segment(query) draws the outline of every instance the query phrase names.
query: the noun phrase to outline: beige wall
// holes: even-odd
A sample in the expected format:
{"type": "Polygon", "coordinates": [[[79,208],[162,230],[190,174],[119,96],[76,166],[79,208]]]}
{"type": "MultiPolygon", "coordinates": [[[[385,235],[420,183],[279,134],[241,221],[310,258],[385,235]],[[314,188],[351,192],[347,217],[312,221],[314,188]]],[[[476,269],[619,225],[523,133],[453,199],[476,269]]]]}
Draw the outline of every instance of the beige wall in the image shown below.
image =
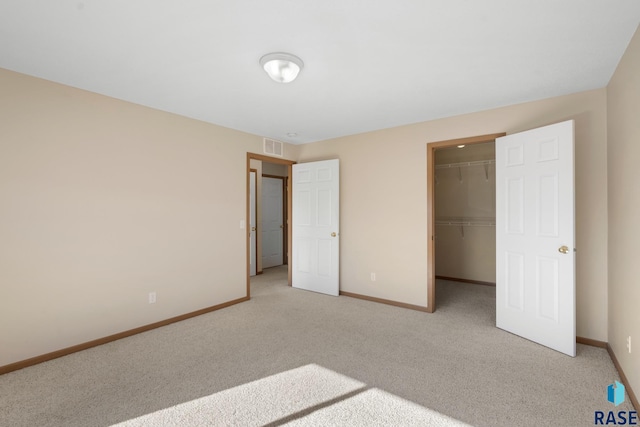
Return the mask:
{"type": "Polygon", "coordinates": [[[495,266],[496,262],[496,231],[494,226],[454,226],[436,225],[435,229],[436,237],[436,256],[435,263],[436,275],[451,278],[492,283],[496,282],[495,266]]]}
{"type": "Polygon", "coordinates": [[[282,177],[286,177],[288,174],[288,169],[287,165],[264,162],[263,165],[263,174],[277,176],[282,177]]]}
{"type": "Polygon", "coordinates": [[[512,133],[571,119],[576,122],[576,150],[577,302],[577,335],[603,341],[607,341],[607,239],[606,110],[606,90],[601,89],[454,117],[303,145],[299,147],[299,161],[339,158],[341,162],[341,290],[423,306],[427,306],[426,144],[430,142],[502,132],[512,133]],[[370,272],[377,272],[377,282],[370,281],[370,272]]]}
{"type": "MultiPolygon", "coordinates": [[[[246,218],[246,151],[261,152],[261,138],[7,71],[0,70],[0,247],[0,366],[246,296],[246,230],[240,230],[240,221],[246,218]],[[157,291],[157,304],[149,305],[146,300],[150,291],[157,291]]],[[[285,146],[285,154],[291,157],[290,147],[285,146]]]]}
{"type": "Polygon", "coordinates": [[[607,88],[608,104],[608,152],[609,256],[609,343],[616,355],[636,395],[640,392],[640,286],[638,282],[640,277],[640,264],[636,258],[640,240],[640,176],[639,172],[640,145],[640,31],[637,31],[619,65],[607,88]],[[626,338],[632,336],[632,355],[626,350],[626,338]]]}

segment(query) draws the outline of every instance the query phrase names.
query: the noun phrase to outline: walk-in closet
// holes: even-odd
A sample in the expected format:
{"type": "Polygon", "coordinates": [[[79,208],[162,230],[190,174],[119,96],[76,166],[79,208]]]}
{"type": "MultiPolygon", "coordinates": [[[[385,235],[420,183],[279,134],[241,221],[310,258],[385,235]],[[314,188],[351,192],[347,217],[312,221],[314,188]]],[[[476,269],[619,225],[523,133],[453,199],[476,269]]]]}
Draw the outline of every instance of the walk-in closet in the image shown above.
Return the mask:
{"type": "Polygon", "coordinates": [[[436,278],[448,282],[453,281],[495,285],[496,273],[495,205],[496,201],[495,162],[495,142],[441,148],[435,151],[435,205],[435,264],[436,278]]]}

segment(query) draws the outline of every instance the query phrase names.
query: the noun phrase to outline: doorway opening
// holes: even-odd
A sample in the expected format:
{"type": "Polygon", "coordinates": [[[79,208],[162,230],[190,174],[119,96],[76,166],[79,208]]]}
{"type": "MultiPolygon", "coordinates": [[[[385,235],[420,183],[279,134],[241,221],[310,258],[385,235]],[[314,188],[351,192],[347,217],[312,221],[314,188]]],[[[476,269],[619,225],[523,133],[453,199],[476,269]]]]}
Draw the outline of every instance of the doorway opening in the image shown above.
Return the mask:
{"type": "Polygon", "coordinates": [[[287,265],[288,284],[290,287],[292,274],[291,265],[291,206],[292,198],[291,187],[288,183],[292,172],[293,161],[252,153],[247,153],[246,174],[247,178],[246,195],[246,217],[250,225],[247,227],[246,252],[247,265],[246,272],[246,288],[247,297],[250,297],[250,280],[255,267],[255,275],[261,274],[263,270],[263,264],[264,240],[269,245],[268,266],[278,266],[287,265]],[[270,193],[275,198],[268,198],[269,210],[276,218],[279,214],[283,220],[270,220],[269,229],[265,228],[262,218],[262,209],[263,201],[262,196],[263,178],[267,179],[270,193]],[[252,170],[255,175],[256,183],[253,189],[251,184],[252,170]],[[251,221],[255,214],[255,226],[251,221]],[[255,203],[252,203],[252,194],[255,198],[255,203]],[[281,192],[277,190],[279,185],[281,192]]]}
{"type": "Polygon", "coordinates": [[[495,161],[494,143],[496,138],[506,135],[501,133],[460,139],[435,142],[427,144],[427,220],[428,246],[427,260],[428,274],[427,285],[428,297],[427,312],[434,312],[436,308],[436,276],[441,280],[455,279],[459,282],[466,282],[486,284],[495,283],[495,169],[490,161],[495,161]],[[487,236],[494,249],[485,247],[487,236]]]}

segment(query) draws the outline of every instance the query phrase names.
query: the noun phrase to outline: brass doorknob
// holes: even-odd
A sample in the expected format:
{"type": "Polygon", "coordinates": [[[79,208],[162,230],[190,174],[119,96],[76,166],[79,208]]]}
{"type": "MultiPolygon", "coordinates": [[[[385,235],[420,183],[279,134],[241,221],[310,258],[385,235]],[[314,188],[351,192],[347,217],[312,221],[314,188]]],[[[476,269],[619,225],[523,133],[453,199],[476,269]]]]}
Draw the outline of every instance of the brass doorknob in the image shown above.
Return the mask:
{"type": "Polygon", "coordinates": [[[280,228],[282,229],[285,227],[282,225],[280,225],[280,228]]]}
{"type": "Polygon", "coordinates": [[[558,250],[559,252],[563,254],[567,254],[569,253],[569,249],[568,247],[563,245],[564,246],[561,246],[558,250]]]}
{"type": "Polygon", "coordinates": [[[338,235],[334,232],[332,232],[331,235],[331,237],[335,237],[338,235]]]}
{"type": "Polygon", "coordinates": [[[256,227],[251,227],[251,231],[256,231],[256,227]]]}

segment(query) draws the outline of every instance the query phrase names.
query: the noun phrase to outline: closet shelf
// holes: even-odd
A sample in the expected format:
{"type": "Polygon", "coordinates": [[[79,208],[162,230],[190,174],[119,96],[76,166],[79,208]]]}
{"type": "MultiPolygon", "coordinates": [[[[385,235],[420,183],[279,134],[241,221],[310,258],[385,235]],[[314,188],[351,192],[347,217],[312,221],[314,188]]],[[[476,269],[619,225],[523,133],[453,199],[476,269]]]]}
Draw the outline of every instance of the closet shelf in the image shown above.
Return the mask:
{"type": "MultiPolygon", "coordinates": [[[[458,168],[458,178],[460,183],[463,183],[462,170],[463,167],[478,166],[483,166],[485,174],[485,181],[489,181],[489,165],[495,164],[495,159],[491,160],[487,160],[466,162],[435,165],[435,169],[445,169],[458,168]]],[[[440,183],[439,182],[437,173],[434,174],[436,184],[440,183]]]]}
{"type": "Polygon", "coordinates": [[[445,164],[436,165],[435,168],[438,169],[444,169],[458,167],[480,166],[485,165],[495,164],[495,160],[482,160],[484,161],[479,161],[465,162],[445,164]]]}
{"type": "Polygon", "coordinates": [[[459,218],[442,218],[436,219],[435,223],[436,225],[451,226],[495,226],[495,218],[477,218],[461,217],[459,218]]]}

